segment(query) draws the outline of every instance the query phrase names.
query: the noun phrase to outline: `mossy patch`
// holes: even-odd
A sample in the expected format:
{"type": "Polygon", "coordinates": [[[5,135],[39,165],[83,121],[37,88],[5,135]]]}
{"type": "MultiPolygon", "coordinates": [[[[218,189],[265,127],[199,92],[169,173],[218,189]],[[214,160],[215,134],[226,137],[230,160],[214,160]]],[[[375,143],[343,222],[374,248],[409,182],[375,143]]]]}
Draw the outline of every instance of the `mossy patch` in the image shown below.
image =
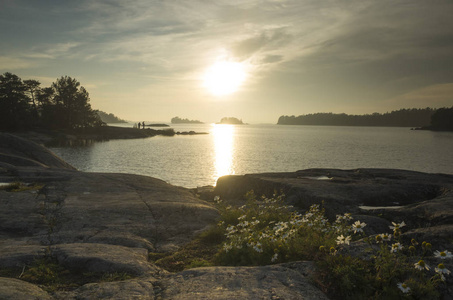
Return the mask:
{"type": "Polygon", "coordinates": [[[223,235],[223,231],[219,231],[217,226],[213,226],[177,251],[173,253],[149,253],[149,260],[153,262],[158,266],[170,272],[178,272],[187,269],[198,267],[211,266],[215,264],[215,258],[220,248],[221,243],[224,239],[223,235]]]}
{"type": "Polygon", "coordinates": [[[122,272],[104,273],[106,272],[83,272],[68,270],[58,263],[58,261],[50,257],[37,259],[32,263],[21,268],[8,268],[0,269],[0,277],[6,277],[15,278],[39,285],[42,289],[48,292],[73,290],[87,283],[120,281],[130,279],[134,277],[130,274],[122,272]]]}
{"type": "Polygon", "coordinates": [[[13,182],[8,184],[0,186],[0,190],[4,190],[8,192],[13,192],[32,191],[37,191],[43,188],[44,185],[36,183],[26,184],[28,183],[18,182],[13,182]]]}

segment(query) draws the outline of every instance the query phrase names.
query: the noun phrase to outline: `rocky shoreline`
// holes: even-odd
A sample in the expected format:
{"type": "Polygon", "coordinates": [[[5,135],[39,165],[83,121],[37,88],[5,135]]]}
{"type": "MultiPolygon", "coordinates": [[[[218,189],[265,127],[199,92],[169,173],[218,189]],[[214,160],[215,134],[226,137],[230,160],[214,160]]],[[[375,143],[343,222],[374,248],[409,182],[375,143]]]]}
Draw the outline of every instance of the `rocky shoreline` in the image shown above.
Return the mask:
{"type": "MultiPolygon", "coordinates": [[[[286,194],[287,201],[303,212],[309,205],[324,203],[328,217],[348,211],[368,224],[366,231],[370,234],[383,232],[392,221],[405,221],[411,229],[403,235],[429,241],[436,247],[453,250],[453,175],[424,173],[401,170],[375,169],[342,170],[332,169],[313,169],[287,173],[271,173],[221,177],[214,190],[206,189],[198,193],[184,188],[173,186],[154,178],[130,174],[86,173],[78,171],[38,144],[12,134],[0,133],[0,184],[15,183],[16,187],[9,189],[0,189],[0,299],[272,299],[329,299],[310,280],[314,267],[312,262],[296,262],[258,267],[202,267],[171,273],[155,265],[149,258],[150,253],[175,252],[211,225],[216,223],[218,212],[211,200],[215,194],[228,202],[240,203],[244,194],[252,189],[258,194],[271,194],[279,190],[286,194]],[[46,260],[67,271],[77,283],[71,288],[48,290],[44,285],[27,283],[22,271],[46,260]],[[106,282],[106,274],[113,279],[106,282]]],[[[453,291],[449,281],[443,297],[452,297],[453,291]]],[[[359,242],[351,246],[359,251],[362,246],[359,242]]]]}
{"type": "Polygon", "coordinates": [[[12,132],[13,134],[45,146],[76,145],[84,145],[100,141],[104,141],[118,139],[128,139],[147,138],[157,136],[193,135],[209,134],[205,132],[185,131],[181,132],[175,131],[171,128],[161,129],[153,129],[149,128],[143,129],[123,127],[113,126],[100,126],[102,127],[68,130],[54,130],[38,129],[23,131],[12,132]]]}

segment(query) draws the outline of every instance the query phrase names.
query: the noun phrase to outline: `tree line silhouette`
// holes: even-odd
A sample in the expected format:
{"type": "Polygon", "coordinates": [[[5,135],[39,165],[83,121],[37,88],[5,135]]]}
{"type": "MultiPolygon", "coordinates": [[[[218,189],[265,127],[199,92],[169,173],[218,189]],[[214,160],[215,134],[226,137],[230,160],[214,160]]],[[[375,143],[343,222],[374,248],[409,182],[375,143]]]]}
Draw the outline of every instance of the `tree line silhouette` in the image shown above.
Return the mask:
{"type": "Polygon", "coordinates": [[[343,126],[378,126],[401,127],[426,127],[426,129],[441,130],[453,130],[453,108],[445,108],[435,109],[427,107],[422,109],[402,109],[382,114],[378,113],[359,115],[349,115],[344,113],[340,114],[328,113],[319,113],[295,116],[281,116],[278,120],[278,124],[283,125],[320,125],[343,126]]]}
{"type": "Polygon", "coordinates": [[[28,80],[24,80],[12,73],[7,72],[0,76],[0,130],[12,130],[36,128],[55,129],[71,129],[95,127],[104,125],[99,115],[91,107],[89,100],[89,95],[85,88],[75,79],[68,76],[63,76],[55,81],[50,87],[42,87],[40,82],[32,79],[28,80]]]}

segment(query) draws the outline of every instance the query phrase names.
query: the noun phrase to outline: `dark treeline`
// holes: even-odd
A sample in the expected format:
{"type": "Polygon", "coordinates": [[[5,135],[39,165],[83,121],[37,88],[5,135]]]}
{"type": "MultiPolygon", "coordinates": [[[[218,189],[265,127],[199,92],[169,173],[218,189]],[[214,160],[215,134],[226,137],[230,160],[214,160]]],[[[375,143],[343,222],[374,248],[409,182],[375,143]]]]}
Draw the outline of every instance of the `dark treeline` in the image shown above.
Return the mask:
{"type": "Polygon", "coordinates": [[[123,120],[111,113],[107,113],[99,110],[95,110],[95,111],[100,117],[103,122],[108,123],[127,123],[127,121],[123,120]]]}
{"type": "Polygon", "coordinates": [[[327,113],[319,113],[297,116],[281,116],[278,121],[278,124],[285,125],[320,125],[343,126],[380,126],[403,127],[417,127],[428,126],[431,122],[431,118],[436,111],[436,109],[428,108],[421,109],[403,109],[382,114],[377,113],[362,115],[355,115],[327,113]]]}
{"type": "Polygon", "coordinates": [[[183,123],[192,124],[202,124],[204,123],[198,120],[190,120],[186,118],[182,119],[177,116],[171,119],[171,121],[172,124],[185,124],[183,123]]]}
{"type": "Polygon", "coordinates": [[[29,80],[23,80],[16,75],[8,72],[0,76],[0,130],[14,130],[35,128],[56,129],[71,129],[95,127],[104,125],[99,115],[91,107],[89,103],[89,95],[85,88],[81,86],[77,80],[67,76],[62,77],[58,79],[49,87],[42,87],[39,81],[31,79],[29,80]]]}
{"type": "Polygon", "coordinates": [[[444,131],[453,131],[453,106],[450,108],[440,108],[436,110],[431,119],[431,125],[423,129],[435,130],[444,131]]]}

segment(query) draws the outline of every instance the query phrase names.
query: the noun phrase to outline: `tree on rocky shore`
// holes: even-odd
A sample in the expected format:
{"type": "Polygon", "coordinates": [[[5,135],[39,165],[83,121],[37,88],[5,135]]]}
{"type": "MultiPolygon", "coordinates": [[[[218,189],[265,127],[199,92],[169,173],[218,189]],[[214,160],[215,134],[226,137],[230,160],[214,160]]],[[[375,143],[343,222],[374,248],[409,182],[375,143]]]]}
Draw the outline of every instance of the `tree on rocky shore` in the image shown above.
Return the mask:
{"type": "Polygon", "coordinates": [[[91,107],[89,103],[89,95],[85,88],[81,86],[77,80],[67,76],[63,76],[51,85],[51,87],[41,88],[38,80],[26,80],[22,81],[17,75],[7,72],[0,76],[0,129],[14,130],[15,129],[27,129],[33,127],[38,127],[52,129],[62,128],[65,129],[71,129],[102,126],[103,123],[98,115],[91,107]]]}
{"type": "Polygon", "coordinates": [[[26,94],[26,87],[22,81],[18,76],[8,72],[7,72],[0,76],[0,129],[17,129],[23,127],[28,127],[30,124],[30,99],[26,94]]]}

